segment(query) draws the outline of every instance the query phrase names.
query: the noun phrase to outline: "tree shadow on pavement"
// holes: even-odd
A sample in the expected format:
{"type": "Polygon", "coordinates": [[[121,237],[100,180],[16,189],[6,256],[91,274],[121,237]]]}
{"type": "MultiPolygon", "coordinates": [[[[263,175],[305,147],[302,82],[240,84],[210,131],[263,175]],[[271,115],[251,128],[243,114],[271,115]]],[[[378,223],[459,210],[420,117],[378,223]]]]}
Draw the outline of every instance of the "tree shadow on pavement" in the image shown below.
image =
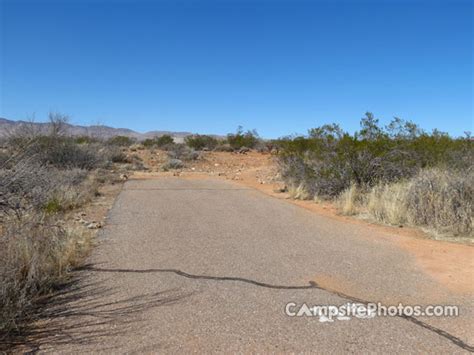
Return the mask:
{"type": "MultiPolygon", "coordinates": [[[[230,276],[219,276],[201,275],[188,273],[178,269],[167,268],[147,269],[112,269],[96,267],[90,265],[85,268],[98,272],[117,273],[170,273],[190,279],[201,280],[212,280],[220,282],[240,282],[254,285],[260,287],[279,290],[300,290],[313,289],[322,290],[342,298],[356,303],[360,303],[364,304],[373,303],[373,301],[364,300],[338,291],[323,287],[312,281],[305,285],[279,285],[262,282],[246,278],[230,276]]],[[[403,315],[396,315],[396,317],[403,319],[417,326],[437,334],[443,337],[459,347],[470,352],[474,352],[474,347],[453,334],[429,324],[413,316],[403,315]]]]}
{"type": "Polygon", "coordinates": [[[47,349],[54,350],[55,346],[66,344],[80,345],[85,344],[92,344],[103,341],[105,337],[115,336],[123,334],[129,330],[131,325],[135,325],[140,321],[138,316],[143,312],[157,307],[175,304],[192,295],[192,293],[184,293],[178,289],[173,289],[110,301],[117,297],[112,289],[103,287],[98,283],[84,283],[86,274],[80,271],[88,270],[88,266],[77,270],[74,280],[63,286],[56,292],[41,299],[34,306],[18,331],[3,335],[0,334],[0,352],[13,352],[32,353],[47,349]]]}

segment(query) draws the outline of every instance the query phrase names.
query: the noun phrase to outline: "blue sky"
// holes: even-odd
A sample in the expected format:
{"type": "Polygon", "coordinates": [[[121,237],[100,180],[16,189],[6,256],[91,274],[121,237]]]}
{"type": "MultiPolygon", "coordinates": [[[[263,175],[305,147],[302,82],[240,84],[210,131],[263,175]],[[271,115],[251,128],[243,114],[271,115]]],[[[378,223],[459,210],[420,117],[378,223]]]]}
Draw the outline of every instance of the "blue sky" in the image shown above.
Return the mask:
{"type": "Polygon", "coordinates": [[[0,116],[12,119],[24,119],[35,114],[36,120],[43,121],[50,110],[69,114],[74,124],[98,123],[144,131],[153,130],[171,130],[223,134],[235,130],[238,125],[257,130],[263,137],[276,137],[293,133],[305,133],[307,129],[334,121],[350,132],[358,128],[359,120],[366,111],[371,111],[385,123],[395,116],[414,121],[429,130],[435,127],[459,136],[466,130],[473,131],[473,6],[471,1],[346,1],[255,0],[188,1],[180,0],[142,1],[86,0],[41,1],[1,0],[1,71],[0,116]]]}

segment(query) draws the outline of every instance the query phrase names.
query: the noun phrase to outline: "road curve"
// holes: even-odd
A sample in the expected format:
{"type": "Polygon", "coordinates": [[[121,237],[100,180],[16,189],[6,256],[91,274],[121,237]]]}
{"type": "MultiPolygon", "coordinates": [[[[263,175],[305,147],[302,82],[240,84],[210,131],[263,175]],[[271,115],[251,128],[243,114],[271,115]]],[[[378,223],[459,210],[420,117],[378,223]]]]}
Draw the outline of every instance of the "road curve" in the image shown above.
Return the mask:
{"type": "Polygon", "coordinates": [[[339,222],[310,212],[252,189],[217,180],[190,180],[178,178],[127,181],[109,216],[107,224],[99,236],[99,244],[83,269],[77,272],[78,281],[50,307],[48,320],[43,322],[43,335],[31,342],[40,352],[63,353],[100,353],[267,352],[399,352],[460,353],[472,351],[472,305],[469,295],[454,294],[424,273],[409,254],[382,239],[378,240],[365,226],[339,222]],[[285,305],[289,303],[314,305],[341,305],[350,302],[381,302],[386,305],[404,303],[408,305],[453,304],[460,306],[460,318],[376,317],[365,319],[355,317],[328,322],[322,317],[291,317],[285,314],[285,305]]]}

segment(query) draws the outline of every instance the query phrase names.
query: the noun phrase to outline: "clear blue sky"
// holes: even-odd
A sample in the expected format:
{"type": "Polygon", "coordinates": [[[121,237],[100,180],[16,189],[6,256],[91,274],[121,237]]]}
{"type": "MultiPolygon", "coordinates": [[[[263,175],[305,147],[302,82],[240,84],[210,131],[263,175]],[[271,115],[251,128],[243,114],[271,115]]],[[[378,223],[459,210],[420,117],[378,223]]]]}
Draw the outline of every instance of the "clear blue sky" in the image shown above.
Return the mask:
{"type": "Polygon", "coordinates": [[[385,123],[394,116],[412,120],[429,130],[435,127],[455,135],[473,129],[473,6],[471,1],[351,1],[247,0],[195,1],[173,0],[149,1],[79,0],[45,1],[1,0],[1,89],[0,116],[12,119],[23,119],[35,113],[38,121],[44,120],[50,110],[68,113],[76,124],[99,123],[138,130],[177,130],[221,134],[233,131],[238,125],[257,130],[263,137],[275,137],[295,133],[305,133],[308,128],[335,121],[350,132],[358,128],[359,120],[366,111],[371,111],[385,123]]]}

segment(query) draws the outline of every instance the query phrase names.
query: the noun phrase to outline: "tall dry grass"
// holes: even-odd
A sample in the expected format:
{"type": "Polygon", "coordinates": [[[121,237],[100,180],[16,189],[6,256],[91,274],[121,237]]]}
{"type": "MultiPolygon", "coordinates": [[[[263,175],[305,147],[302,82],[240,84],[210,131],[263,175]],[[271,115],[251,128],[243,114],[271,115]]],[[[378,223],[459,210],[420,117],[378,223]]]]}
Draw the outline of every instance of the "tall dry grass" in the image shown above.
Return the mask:
{"type": "Polygon", "coordinates": [[[349,188],[343,191],[339,197],[337,202],[339,208],[343,214],[348,215],[353,215],[357,213],[359,205],[360,204],[358,200],[360,196],[359,190],[355,184],[352,184],[349,188]]]}
{"type": "Polygon", "coordinates": [[[16,330],[33,314],[31,310],[37,298],[55,288],[68,278],[70,269],[78,265],[91,247],[91,232],[70,227],[63,221],[64,213],[91,201],[97,193],[97,184],[94,174],[80,169],[60,169],[39,165],[28,159],[23,159],[9,168],[0,168],[0,333],[0,340],[12,331],[16,330]]]}
{"type": "MultiPolygon", "coordinates": [[[[379,184],[371,188],[365,199],[368,213],[377,220],[386,224],[399,225],[407,224],[409,212],[407,204],[408,198],[408,192],[411,185],[411,181],[379,184]]],[[[417,193],[424,193],[421,191],[417,191],[417,193]]]]}
{"type": "Polygon", "coordinates": [[[288,188],[288,192],[291,198],[301,200],[306,200],[311,199],[311,195],[308,191],[306,187],[303,183],[301,183],[297,185],[295,184],[290,184],[288,188]]]}
{"type": "Polygon", "coordinates": [[[79,264],[90,249],[92,243],[91,232],[83,230],[70,228],[58,224],[56,220],[38,215],[32,215],[18,220],[8,221],[3,228],[0,245],[0,338],[5,337],[12,331],[19,331],[26,320],[31,320],[35,302],[39,296],[47,294],[67,280],[71,269],[79,264]]]}
{"type": "Polygon", "coordinates": [[[92,245],[92,234],[90,230],[73,227],[65,221],[66,213],[75,209],[91,201],[98,193],[99,179],[98,172],[110,168],[118,152],[103,143],[79,143],[73,138],[61,134],[61,121],[52,132],[19,131],[9,137],[8,141],[1,144],[0,157],[0,343],[14,331],[18,332],[27,321],[34,317],[33,308],[40,297],[53,291],[69,279],[71,269],[80,264],[92,245]]]}
{"type": "Polygon", "coordinates": [[[394,183],[381,183],[367,189],[358,188],[354,185],[342,193],[337,200],[340,211],[345,214],[355,214],[364,215],[383,223],[393,225],[407,225],[424,227],[436,234],[473,237],[474,177],[474,172],[470,170],[463,172],[438,169],[421,170],[417,175],[410,179],[394,183]]]}

